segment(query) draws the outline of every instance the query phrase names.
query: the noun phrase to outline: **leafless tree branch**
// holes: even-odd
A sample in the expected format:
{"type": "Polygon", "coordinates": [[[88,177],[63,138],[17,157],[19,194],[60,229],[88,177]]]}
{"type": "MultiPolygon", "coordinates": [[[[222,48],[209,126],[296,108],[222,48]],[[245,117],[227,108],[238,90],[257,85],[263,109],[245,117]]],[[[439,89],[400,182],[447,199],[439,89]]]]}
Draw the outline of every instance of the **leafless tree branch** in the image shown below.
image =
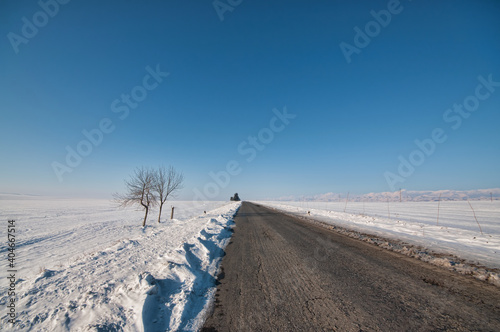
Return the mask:
{"type": "Polygon", "coordinates": [[[159,210],[158,222],[160,222],[163,204],[167,201],[169,197],[175,197],[175,193],[179,190],[183,188],[183,184],[184,178],[183,174],[178,172],[170,165],[167,169],[165,166],[161,166],[155,173],[155,177],[154,190],[157,197],[158,198],[159,210]]]}
{"type": "Polygon", "coordinates": [[[149,208],[157,204],[157,199],[155,189],[156,178],[155,171],[142,167],[134,169],[134,174],[129,178],[131,179],[125,181],[126,189],[126,193],[122,194],[118,193],[114,194],[115,201],[121,206],[124,207],[136,205],[139,205],[143,207],[145,211],[145,215],[142,226],[144,227],[146,223],[149,208]]]}

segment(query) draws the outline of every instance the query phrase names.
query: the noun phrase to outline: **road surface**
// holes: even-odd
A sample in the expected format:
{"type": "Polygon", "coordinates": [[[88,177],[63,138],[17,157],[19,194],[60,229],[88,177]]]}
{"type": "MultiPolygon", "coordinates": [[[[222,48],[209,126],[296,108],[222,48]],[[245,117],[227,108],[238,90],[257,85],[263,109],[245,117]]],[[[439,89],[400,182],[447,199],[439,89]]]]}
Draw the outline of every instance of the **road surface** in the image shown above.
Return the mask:
{"type": "Polygon", "coordinates": [[[492,285],[433,266],[428,264],[339,234],[327,229],[267,208],[244,202],[235,218],[236,228],[222,263],[214,306],[201,331],[444,331],[500,331],[500,289],[492,285]]]}

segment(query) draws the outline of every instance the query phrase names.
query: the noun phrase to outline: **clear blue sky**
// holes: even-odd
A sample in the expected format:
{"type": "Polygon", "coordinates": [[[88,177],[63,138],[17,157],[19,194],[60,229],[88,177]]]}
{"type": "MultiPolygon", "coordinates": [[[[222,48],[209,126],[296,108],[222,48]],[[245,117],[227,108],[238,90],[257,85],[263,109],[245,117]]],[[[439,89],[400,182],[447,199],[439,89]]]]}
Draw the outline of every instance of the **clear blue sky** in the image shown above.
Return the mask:
{"type": "Polygon", "coordinates": [[[208,173],[224,171],[229,161],[237,161],[239,173],[215,188],[209,199],[226,199],[236,191],[244,199],[336,192],[362,193],[391,190],[386,178],[387,172],[400,177],[393,186],[414,190],[500,188],[500,86],[479,87],[481,101],[475,96],[480,76],[500,83],[500,1],[401,1],[398,7],[391,1],[244,1],[226,11],[220,4],[218,14],[211,1],[72,1],[54,6],[55,1],[43,0],[50,15],[35,1],[6,0],[0,3],[0,61],[0,192],[85,197],[107,197],[123,188],[123,180],[138,166],[172,165],[185,174],[186,182],[179,199],[193,199],[195,187],[202,193],[215,182],[208,173]],[[74,149],[86,138],[81,131],[97,129],[104,118],[113,129],[74,167],[57,178],[53,162],[66,166],[67,147],[74,149]],[[441,128],[448,138],[409,173],[398,173],[399,157],[408,158],[418,148],[413,141],[429,139],[434,128],[441,128]],[[372,38],[347,60],[339,45],[355,45],[355,26],[364,31],[368,24],[372,38]],[[466,118],[447,110],[466,100],[477,109],[466,118]],[[284,107],[295,116],[286,123],[273,121],[275,132],[269,130],[274,108],[283,113],[284,107]],[[390,22],[381,26],[370,13],[388,9],[393,9],[390,22]],[[148,77],[147,67],[169,73],[168,77],[148,77]],[[128,104],[120,98],[133,92],[140,102],[128,104]],[[265,143],[257,142],[260,152],[247,138],[260,134],[265,143]]]}

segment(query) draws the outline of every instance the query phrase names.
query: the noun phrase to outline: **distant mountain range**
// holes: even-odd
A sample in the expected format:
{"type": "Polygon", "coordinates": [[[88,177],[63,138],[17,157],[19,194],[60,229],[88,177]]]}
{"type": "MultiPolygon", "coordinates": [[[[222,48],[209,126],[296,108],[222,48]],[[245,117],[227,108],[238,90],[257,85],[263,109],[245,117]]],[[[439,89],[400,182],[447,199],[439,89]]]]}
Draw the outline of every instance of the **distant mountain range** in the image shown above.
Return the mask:
{"type": "MultiPolygon", "coordinates": [[[[484,189],[460,191],[454,190],[424,191],[409,191],[404,189],[400,191],[392,192],[369,193],[362,195],[349,195],[349,201],[363,201],[367,202],[392,201],[399,201],[400,197],[402,201],[436,201],[440,200],[447,201],[482,200],[500,200],[500,188],[494,188],[492,189],[484,189]]],[[[347,193],[331,193],[320,194],[311,196],[291,196],[281,197],[274,200],[285,201],[322,201],[326,202],[339,201],[346,201],[347,193]]]]}

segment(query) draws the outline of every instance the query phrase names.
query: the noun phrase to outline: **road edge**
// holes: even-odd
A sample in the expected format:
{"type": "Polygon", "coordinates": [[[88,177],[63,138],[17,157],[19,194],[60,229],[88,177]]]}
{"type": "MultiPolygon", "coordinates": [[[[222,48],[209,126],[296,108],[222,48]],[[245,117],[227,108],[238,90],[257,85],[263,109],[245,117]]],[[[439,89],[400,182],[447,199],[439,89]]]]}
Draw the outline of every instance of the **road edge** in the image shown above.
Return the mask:
{"type": "Polygon", "coordinates": [[[500,288],[500,269],[487,267],[450,254],[437,252],[416,244],[412,244],[404,241],[381,237],[381,236],[355,230],[318,220],[311,217],[305,216],[273,207],[257,203],[253,204],[277,211],[289,216],[294,217],[309,223],[320,226],[335,232],[363,242],[368,243],[387,250],[393,252],[433,265],[458,274],[468,276],[500,288]]]}

